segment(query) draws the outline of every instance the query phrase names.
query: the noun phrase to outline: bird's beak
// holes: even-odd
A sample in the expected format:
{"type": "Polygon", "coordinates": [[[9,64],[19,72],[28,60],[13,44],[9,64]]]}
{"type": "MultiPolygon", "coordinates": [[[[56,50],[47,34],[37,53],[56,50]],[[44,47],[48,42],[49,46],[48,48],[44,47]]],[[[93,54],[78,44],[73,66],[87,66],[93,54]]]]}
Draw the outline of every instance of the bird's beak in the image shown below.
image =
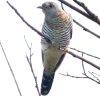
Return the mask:
{"type": "Polygon", "coordinates": [[[41,6],[39,6],[36,8],[43,9],[43,7],[41,6]]]}

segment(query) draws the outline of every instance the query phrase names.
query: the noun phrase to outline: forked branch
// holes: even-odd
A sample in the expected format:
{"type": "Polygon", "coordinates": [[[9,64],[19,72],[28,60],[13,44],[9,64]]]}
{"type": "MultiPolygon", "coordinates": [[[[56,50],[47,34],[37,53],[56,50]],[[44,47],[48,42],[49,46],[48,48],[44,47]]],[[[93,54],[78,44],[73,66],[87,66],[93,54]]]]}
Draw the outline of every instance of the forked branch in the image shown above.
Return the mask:
{"type": "Polygon", "coordinates": [[[32,62],[32,55],[33,57],[32,48],[32,43],[31,46],[29,46],[25,37],[24,35],[24,37],[25,41],[28,48],[30,52],[29,57],[27,54],[26,57],[27,61],[30,67],[33,77],[35,81],[35,86],[37,90],[38,94],[38,96],[41,96],[41,94],[40,94],[38,85],[37,78],[33,69],[32,62]]]}

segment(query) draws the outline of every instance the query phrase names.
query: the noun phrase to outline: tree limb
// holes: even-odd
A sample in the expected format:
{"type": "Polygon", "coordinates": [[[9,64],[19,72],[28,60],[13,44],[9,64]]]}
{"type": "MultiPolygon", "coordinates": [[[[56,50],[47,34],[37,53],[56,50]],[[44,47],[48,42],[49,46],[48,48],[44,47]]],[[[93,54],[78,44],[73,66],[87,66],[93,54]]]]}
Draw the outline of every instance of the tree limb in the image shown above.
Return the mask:
{"type": "Polygon", "coordinates": [[[88,78],[85,76],[78,76],[70,75],[69,73],[65,74],[59,73],[60,75],[67,76],[74,78],[88,78]]]}

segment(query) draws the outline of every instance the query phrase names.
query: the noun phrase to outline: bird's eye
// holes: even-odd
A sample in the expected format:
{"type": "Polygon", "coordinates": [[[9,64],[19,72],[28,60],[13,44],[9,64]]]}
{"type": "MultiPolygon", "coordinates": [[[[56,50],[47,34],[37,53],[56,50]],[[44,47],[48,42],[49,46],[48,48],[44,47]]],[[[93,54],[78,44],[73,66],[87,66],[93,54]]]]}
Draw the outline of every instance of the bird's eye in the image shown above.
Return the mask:
{"type": "Polygon", "coordinates": [[[52,8],[53,6],[54,5],[50,3],[49,6],[49,8],[52,8]]]}

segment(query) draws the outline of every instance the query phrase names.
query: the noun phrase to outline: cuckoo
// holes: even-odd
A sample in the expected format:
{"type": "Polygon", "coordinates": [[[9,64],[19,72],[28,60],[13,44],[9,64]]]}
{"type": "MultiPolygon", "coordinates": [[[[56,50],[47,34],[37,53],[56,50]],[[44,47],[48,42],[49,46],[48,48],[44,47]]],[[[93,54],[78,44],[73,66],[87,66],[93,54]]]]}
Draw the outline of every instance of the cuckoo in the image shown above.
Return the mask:
{"type": "Polygon", "coordinates": [[[44,20],[43,26],[42,29],[42,33],[52,42],[47,41],[44,37],[42,37],[41,42],[42,55],[43,65],[44,69],[43,74],[41,85],[41,94],[43,95],[47,95],[49,92],[51,88],[53,81],[55,73],[58,68],[62,62],[64,58],[66,53],[63,51],[59,49],[61,49],[66,50],[70,42],[70,40],[72,37],[72,18],[70,14],[65,11],[59,6],[56,3],[52,2],[44,2],[41,7],[40,5],[38,8],[42,9],[43,12],[45,17],[44,20]]]}

